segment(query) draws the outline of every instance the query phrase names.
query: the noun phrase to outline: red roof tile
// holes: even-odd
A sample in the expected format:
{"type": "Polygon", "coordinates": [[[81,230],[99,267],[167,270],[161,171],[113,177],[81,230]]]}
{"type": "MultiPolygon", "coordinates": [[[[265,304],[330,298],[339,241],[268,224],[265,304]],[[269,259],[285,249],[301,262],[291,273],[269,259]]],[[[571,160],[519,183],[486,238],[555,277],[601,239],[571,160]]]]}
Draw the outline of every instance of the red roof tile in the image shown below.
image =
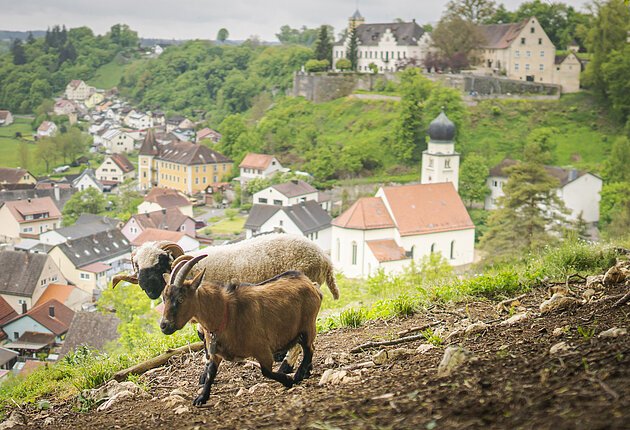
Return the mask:
{"type": "Polygon", "coordinates": [[[182,194],[178,191],[164,188],[156,188],[151,188],[151,190],[144,199],[145,202],[149,202],[156,203],[163,208],[187,206],[191,204],[189,200],[182,194]]]}
{"type": "Polygon", "coordinates": [[[354,229],[378,229],[396,227],[382,199],[377,197],[364,197],[355,202],[351,207],[338,217],[332,221],[332,225],[345,228],[354,229]]]}
{"type": "Polygon", "coordinates": [[[124,174],[132,171],[135,169],[133,165],[124,155],[120,154],[114,154],[110,156],[113,162],[119,167],[120,167],[124,174]]]}
{"type": "Polygon", "coordinates": [[[151,228],[147,228],[130,243],[134,246],[139,246],[146,242],[153,241],[169,241],[177,243],[180,240],[186,235],[181,232],[176,232],[157,229],[151,228]]]}
{"type": "Polygon", "coordinates": [[[15,318],[18,314],[13,308],[5,299],[0,296],[0,328],[5,323],[15,318]]]}
{"type": "Polygon", "coordinates": [[[35,304],[35,307],[54,299],[64,304],[68,298],[75,288],[78,288],[71,285],[54,284],[50,284],[43,293],[35,304]]]}
{"type": "Polygon", "coordinates": [[[265,170],[269,166],[272,161],[274,157],[273,156],[264,154],[248,153],[243,160],[239,165],[239,167],[244,168],[250,168],[254,169],[265,170]]]}
{"type": "Polygon", "coordinates": [[[481,45],[482,48],[491,49],[503,49],[509,47],[513,41],[520,33],[529,21],[529,18],[517,23],[480,25],[477,27],[484,41],[481,45]]]}
{"type": "Polygon", "coordinates": [[[38,306],[33,308],[26,314],[58,336],[66,332],[71,322],[75,312],[56,299],[52,299],[38,306]],[[54,308],[55,317],[49,316],[50,307],[54,308]]]}
{"type": "Polygon", "coordinates": [[[460,197],[451,182],[432,184],[421,184],[386,187],[382,189],[392,213],[396,224],[401,236],[413,235],[475,228],[474,225],[460,197]]]}
{"type": "Polygon", "coordinates": [[[395,261],[399,260],[408,259],[403,248],[398,245],[393,239],[385,239],[383,240],[372,240],[366,242],[372,253],[379,262],[395,261]]]}
{"type": "Polygon", "coordinates": [[[20,223],[28,222],[32,222],[35,220],[26,220],[24,216],[29,215],[38,214],[47,212],[49,215],[49,219],[56,219],[62,216],[61,214],[51,198],[49,197],[44,197],[42,198],[38,198],[5,202],[5,204],[15,219],[20,223]]]}

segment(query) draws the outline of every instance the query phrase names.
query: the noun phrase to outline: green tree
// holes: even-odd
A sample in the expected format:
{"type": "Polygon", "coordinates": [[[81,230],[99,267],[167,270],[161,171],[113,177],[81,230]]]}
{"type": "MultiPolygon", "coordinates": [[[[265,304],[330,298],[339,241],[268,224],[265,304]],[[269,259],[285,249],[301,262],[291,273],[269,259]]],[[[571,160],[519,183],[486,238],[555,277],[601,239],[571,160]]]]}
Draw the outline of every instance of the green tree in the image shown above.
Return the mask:
{"type": "Polygon", "coordinates": [[[287,25],[285,25],[280,28],[280,32],[275,35],[282,44],[297,44],[301,45],[310,46],[314,43],[317,37],[318,29],[314,28],[310,29],[305,26],[302,26],[301,29],[294,29],[287,25]]]}
{"type": "Polygon", "coordinates": [[[240,136],[248,131],[248,128],[242,115],[230,115],[220,124],[219,131],[221,132],[222,136],[218,149],[222,153],[231,157],[235,154],[235,146],[240,136]]]}
{"type": "Polygon", "coordinates": [[[27,169],[29,168],[29,164],[30,158],[29,150],[27,142],[23,140],[21,140],[19,146],[18,152],[19,152],[20,167],[27,169]]]}
{"type": "Polygon", "coordinates": [[[626,237],[630,231],[630,182],[618,182],[604,185],[601,192],[600,211],[600,217],[599,224],[601,229],[605,232],[607,237],[617,238],[626,237]]]}
{"type": "Polygon", "coordinates": [[[424,109],[426,101],[433,89],[433,84],[426,78],[415,68],[409,68],[400,73],[400,91],[401,95],[399,123],[396,128],[396,135],[392,147],[392,152],[401,163],[409,164],[418,159],[425,145],[423,121],[425,113],[424,109]]]}
{"type": "Polygon", "coordinates": [[[308,72],[322,72],[327,70],[329,65],[329,61],[324,59],[325,60],[319,60],[311,59],[306,62],[305,66],[305,70],[308,72]]]}
{"type": "MultiPolygon", "coordinates": [[[[265,178],[255,178],[246,183],[246,187],[248,194],[252,195],[270,186],[271,185],[271,181],[265,178]]],[[[258,202],[253,202],[256,203],[258,202]]]]}
{"type": "Polygon", "coordinates": [[[589,24],[589,30],[586,39],[586,45],[592,56],[585,70],[585,84],[591,86],[603,96],[607,94],[607,88],[602,67],[608,60],[609,55],[614,51],[621,51],[625,47],[630,20],[630,9],[620,0],[603,1],[595,0],[591,5],[592,18],[589,24]]]}
{"type": "Polygon", "coordinates": [[[460,170],[459,181],[459,193],[462,199],[467,203],[467,207],[470,208],[474,202],[483,201],[489,191],[486,181],[489,174],[489,170],[487,166],[484,158],[478,155],[473,154],[466,157],[462,163],[460,170]]]}
{"type": "Polygon", "coordinates": [[[462,144],[465,144],[464,139],[461,138],[465,132],[468,119],[468,109],[464,104],[460,92],[453,88],[445,87],[440,85],[436,85],[431,92],[425,103],[424,122],[424,130],[428,129],[430,122],[434,120],[440,113],[443,110],[456,127],[456,136],[462,144]]]}
{"type": "Polygon", "coordinates": [[[335,67],[340,70],[345,71],[352,70],[352,64],[350,60],[344,58],[337,60],[335,67]]]}
{"type": "Polygon", "coordinates": [[[227,29],[225,28],[221,28],[218,32],[216,37],[217,41],[224,43],[228,38],[229,36],[229,33],[227,29]]]}
{"type": "Polygon", "coordinates": [[[603,174],[604,178],[607,183],[625,182],[630,183],[630,140],[627,136],[617,137],[611,148],[611,152],[605,163],[603,174]]]}
{"type": "Polygon", "coordinates": [[[26,56],[24,48],[20,39],[14,39],[11,45],[11,53],[13,57],[13,64],[18,65],[24,65],[27,61],[26,56]]]}
{"type": "Polygon", "coordinates": [[[551,164],[555,162],[555,153],[557,146],[557,142],[554,138],[560,134],[560,131],[554,127],[540,127],[530,132],[526,139],[526,145],[531,144],[538,145],[543,156],[543,163],[547,164],[551,164]]]}
{"type": "Polygon", "coordinates": [[[37,141],[36,155],[38,159],[44,161],[46,167],[45,172],[50,172],[50,167],[55,161],[57,157],[57,151],[54,142],[49,138],[44,138],[37,141]]]}
{"type": "Polygon", "coordinates": [[[495,24],[508,23],[515,22],[514,16],[514,12],[511,12],[507,10],[504,4],[500,4],[495,10],[492,16],[485,19],[483,23],[486,24],[495,24]]]}
{"type": "Polygon", "coordinates": [[[478,24],[484,22],[493,16],[496,10],[496,5],[494,1],[490,0],[452,0],[446,5],[447,15],[452,15],[457,16],[467,21],[478,24]]]}
{"type": "Polygon", "coordinates": [[[509,179],[503,188],[505,195],[498,200],[499,208],[492,213],[488,220],[488,230],[481,240],[481,246],[488,251],[491,259],[499,256],[514,255],[536,249],[553,241],[564,227],[566,209],[555,191],[559,184],[557,179],[551,176],[546,170],[543,163],[545,156],[538,145],[528,144],[524,152],[524,161],[505,169],[509,179]]]}
{"type": "Polygon", "coordinates": [[[112,42],[117,45],[123,48],[129,48],[138,46],[139,42],[138,34],[134,31],[126,24],[115,24],[110,28],[110,32],[108,34],[112,42]]]}
{"type": "Polygon", "coordinates": [[[630,44],[628,44],[621,50],[616,50],[610,53],[606,62],[602,64],[601,70],[603,83],[606,88],[606,94],[611,105],[616,114],[625,122],[630,118],[630,44]]]}
{"type": "Polygon", "coordinates": [[[358,37],[356,27],[353,27],[350,33],[349,38],[349,43],[346,58],[350,61],[352,70],[355,71],[357,70],[358,60],[358,37]]]}
{"type": "Polygon", "coordinates": [[[332,59],[332,53],[333,41],[331,40],[331,36],[333,32],[331,27],[326,25],[322,25],[319,30],[317,36],[314,47],[315,57],[318,60],[327,60],[329,63],[332,59]]]}
{"type": "Polygon", "coordinates": [[[450,68],[456,70],[467,66],[471,59],[471,54],[473,50],[478,49],[484,41],[482,36],[475,24],[457,15],[447,15],[440,20],[437,25],[432,34],[433,43],[441,52],[443,57],[448,63],[450,68]]]}
{"type": "Polygon", "coordinates": [[[80,215],[85,213],[92,214],[99,214],[105,211],[107,206],[107,201],[101,192],[89,186],[86,190],[75,193],[66,203],[62,211],[63,219],[63,225],[66,226],[74,224],[80,215]]]}

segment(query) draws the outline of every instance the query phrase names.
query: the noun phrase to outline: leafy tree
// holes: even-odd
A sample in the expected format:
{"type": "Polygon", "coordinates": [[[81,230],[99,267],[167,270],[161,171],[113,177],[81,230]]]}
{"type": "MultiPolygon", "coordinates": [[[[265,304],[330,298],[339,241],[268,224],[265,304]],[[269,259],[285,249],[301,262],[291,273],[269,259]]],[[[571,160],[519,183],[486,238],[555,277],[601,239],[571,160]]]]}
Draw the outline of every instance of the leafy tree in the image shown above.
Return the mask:
{"type": "Polygon", "coordinates": [[[495,24],[515,22],[514,13],[507,10],[504,4],[501,4],[497,7],[496,7],[492,16],[486,18],[483,23],[486,24],[495,24]]]}
{"type": "Polygon", "coordinates": [[[370,63],[368,66],[371,72],[375,74],[378,73],[378,66],[374,63],[370,63]]]}
{"type": "Polygon", "coordinates": [[[246,189],[247,187],[247,192],[252,195],[270,186],[271,185],[271,181],[265,178],[255,178],[247,182],[246,189]]]}
{"type": "Polygon", "coordinates": [[[603,175],[606,182],[609,183],[625,182],[630,183],[630,138],[623,136],[616,139],[612,146],[610,155],[609,156],[605,163],[603,175]]]}
{"type": "Polygon", "coordinates": [[[545,170],[543,162],[545,156],[538,145],[528,144],[524,153],[525,161],[519,163],[506,169],[508,180],[503,189],[505,195],[498,200],[499,208],[492,213],[488,220],[488,229],[481,241],[481,245],[494,256],[507,255],[513,255],[535,249],[554,240],[554,232],[559,233],[565,224],[564,215],[567,211],[555,191],[559,184],[557,179],[553,177],[545,170]]]}
{"type": "Polygon", "coordinates": [[[226,117],[219,127],[222,137],[218,148],[220,152],[228,156],[232,157],[235,152],[235,146],[240,136],[248,131],[248,128],[242,115],[231,115],[226,117]]]}
{"type": "Polygon", "coordinates": [[[349,38],[349,42],[348,49],[346,57],[350,61],[351,65],[351,69],[355,71],[357,70],[358,60],[358,37],[356,27],[353,27],[350,33],[349,38]]]}
{"type": "Polygon", "coordinates": [[[630,229],[630,182],[616,182],[618,183],[605,184],[602,189],[601,193],[599,225],[609,237],[620,237],[627,236],[630,229]]]}
{"type": "Polygon", "coordinates": [[[606,62],[602,64],[601,70],[603,83],[606,88],[606,94],[614,111],[624,122],[630,118],[630,47],[628,44],[621,50],[616,50],[611,52],[606,62]]]}
{"type": "Polygon", "coordinates": [[[63,161],[65,163],[73,160],[85,152],[87,149],[89,141],[89,137],[83,133],[78,127],[72,127],[65,133],[60,133],[49,139],[52,141],[57,154],[63,161]]]}
{"type": "Polygon", "coordinates": [[[452,0],[446,5],[447,15],[457,16],[467,21],[478,24],[484,22],[488,19],[493,16],[496,10],[495,2],[491,0],[452,0]]]}
{"type": "Polygon", "coordinates": [[[551,164],[555,162],[555,152],[557,145],[557,141],[553,139],[560,134],[559,130],[554,127],[541,127],[530,132],[526,139],[526,144],[538,145],[539,148],[543,157],[543,163],[547,164],[551,164]]]}
{"type": "Polygon", "coordinates": [[[218,32],[216,37],[217,41],[224,43],[228,38],[229,36],[229,33],[227,29],[225,28],[221,28],[218,32]]]}
{"type": "Polygon", "coordinates": [[[335,67],[336,65],[336,68],[343,71],[352,70],[352,64],[350,60],[343,58],[337,61],[335,67]]]}
{"type": "Polygon", "coordinates": [[[36,151],[37,158],[42,160],[45,164],[46,168],[45,172],[50,172],[50,167],[55,161],[57,157],[57,151],[54,142],[49,138],[45,138],[38,140],[36,151]]]}
{"type": "Polygon", "coordinates": [[[34,43],[35,41],[35,39],[33,33],[29,31],[28,34],[27,38],[27,42],[29,45],[34,43]]]}
{"type": "Polygon", "coordinates": [[[305,70],[308,72],[322,72],[327,70],[329,66],[329,61],[325,59],[324,60],[320,60],[310,59],[312,60],[307,61],[305,65],[305,70]]]}
{"type": "Polygon", "coordinates": [[[399,124],[396,128],[396,137],[392,147],[392,151],[398,160],[403,163],[409,164],[413,161],[418,159],[421,152],[424,148],[424,130],[423,123],[425,102],[432,90],[432,83],[420,73],[418,69],[411,68],[403,71],[400,76],[400,91],[401,95],[399,124]]]}
{"type": "Polygon", "coordinates": [[[489,191],[486,181],[489,174],[489,170],[487,166],[484,158],[478,155],[473,154],[466,157],[462,163],[460,170],[459,181],[459,193],[462,199],[467,203],[469,209],[475,201],[481,201],[485,198],[489,191]]]}
{"type": "Polygon", "coordinates": [[[432,91],[425,104],[424,123],[424,129],[427,130],[431,121],[433,121],[440,113],[443,110],[456,127],[456,138],[460,138],[461,143],[465,143],[461,137],[465,131],[467,120],[468,111],[462,100],[461,93],[453,88],[436,85],[432,91]]]}
{"type": "Polygon", "coordinates": [[[20,167],[25,168],[23,169],[28,169],[29,167],[30,156],[27,142],[23,140],[21,140],[19,146],[19,150],[18,148],[19,153],[20,167]]]}
{"type": "Polygon", "coordinates": [[[333,42],[331,38],[333,32],[331,27],[326,25],[322,25],[319,30],[317,36],[314,47],[315,57],[318,60],[326,60],[330,62],[332,59],[332,54],[333,42]]]}
{"type": "Polygon", "coordinates": [[[121,47],[125,48],[129,48],[138,46],[139,42],[138,34],[134,31],[126,24],[114,24],[110,29],[108,35],[113,43],[121,47]]]}
{"type": "Polygon", "coordinates": [[[586,45],[592,56],[585,71],[585,84],[591,86],[602,95],[607,94],[607,87],[602,70],[603,65],[607,62],[610,54],[614,51],[622,51],[626,44],[627,32],[630,21],[630,11],[622,0],[611,0],[604,2],[595,0],[591,6],[592,17],[586,39],[586,45]]]}
{"type": "Polygon", "coordinates": [[[24,48],[20,39],[14,39],[11,45],[11,53],[13,57],[13,64],[18,65],[24,65],[27,61],[26,56],[24,48]]]}
{"type": "Polygon", "coordinates": [[[307,46],[311,46],[315,41],[317,37],[318,32],[317,28],[310,29],[305,26],[302,26],[301,29],[296,29],[292,28],[288,25],[285,25],[280,28],[280,33],[276,33],[276,36],[282,44],[298,44],[307,46]]]}
{"type": "Polygon", "coordinates": [[[457,15],[451,15],[445,17],[440,20],[432,34],[434,44],[441,52],[449,65],[455,70],[457,70],[467,65],[471,52],[483,44],[483,38],[475,24],[462,18],[457,15]],[[462,65],[462,56],[466,59],[465,64],[462,65]]]}
{"type": "Polygon", "coordinates": [[[90,187],[85,190],[75,193],[67,202],[64,207],[62,212],[63,218],[63,225],[66,226],[74,224],[80,215],[85,213],[94,214],[99,214],[105,211],[107,206],[107,201],[101,192],[91,187],[90,187]]]}

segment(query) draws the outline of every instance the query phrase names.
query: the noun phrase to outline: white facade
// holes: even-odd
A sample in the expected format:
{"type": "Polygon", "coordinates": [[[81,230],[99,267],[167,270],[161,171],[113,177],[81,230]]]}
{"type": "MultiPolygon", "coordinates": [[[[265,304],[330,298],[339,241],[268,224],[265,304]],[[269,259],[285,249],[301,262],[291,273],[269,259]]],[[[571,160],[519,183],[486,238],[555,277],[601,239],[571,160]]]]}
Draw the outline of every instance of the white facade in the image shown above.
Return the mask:
{"type": "Polygon", "coordinates": [[[69,100],[75,100],[82,101],[87,99],[91,94],[95,92],[95,88],[88,85],[83,81],[74,80],[67,85],[65,92],[66,98],[69,100]]]}
{"type": "Polygon", "coordinates": [[[83,191],[89,188],[93,188],[102,193],[102,188],[100,184],[96,181],[92,175],[86,173],[83,174],[74,181],[73,182],[73,186],[79,191],[83,191]]]}
{"type": "Polygon", "coordinates": [[[422,161],[422,170],[421,183],[426,184],[432,183],[451,182],[457,191],[458,187],[459,154],[454,151],[454,142],[437,142],[430,141],[428,145],[428,149],[423,152],[422,161]]]}
{"type": "Polygon", "coordinates": [[[124,122],[127,126],[134,129],[139,130],[145,129],[153,127],[153,121],[152,117],[146,114],[133,110],[125,117],[124,122]]]}
{"type": "MultiPolygon", "coordinates": [[[[139,205],[137,211],[138,214],[142,214],[156,211],[164,209],[158,203],[145,201],[139,205]]],[[[189,205],[179,206],[178,205],[178,209],[185,215],[193,218],[193,211],[192,204],[189,205]]]]}
{"type": "Polygon", "coordinates": [[[297,196],[289,197],[286,196],[271,186],[264,189],[253,195],[253,204],[265,204],[283,206],[291,206],[303,202],[312,200],[314,201],[318,201],[318,191],[297,196]]]}
{"type": "Polygon", "coordinates": [[[98,180],[103,181],[103,180],[112,181],[116,182],[121,183],[128,179],[135,177],[135,171],[133,170],[126,173],[113,161],[111,157],[106,157],[103,163],[97,168],[95,173],[98,180]]]}
{"type": "MultiPolygon", "coordinates": [[[[279,171],[283,169],[279,161],[275,157],[271,157],[270,162],[264,167],[260,166],[256,167],[250,166],[240,166],[240,178],[242,182],[246,182],[253,179],[258,178],[266,179],[271,177],[279,171]]],[[[246,158],[243,162],[247,161],[247,156],[246,158]]]]}
{"type": "Polygon", "coordinates": [[[121,153],[128,153],[133,151],[134,149],[135,140],[125,132],[117,129],[107,131],[102,137],[102,144],[106,149],[108,153],[112,153],[116,154],[121,153]]]}

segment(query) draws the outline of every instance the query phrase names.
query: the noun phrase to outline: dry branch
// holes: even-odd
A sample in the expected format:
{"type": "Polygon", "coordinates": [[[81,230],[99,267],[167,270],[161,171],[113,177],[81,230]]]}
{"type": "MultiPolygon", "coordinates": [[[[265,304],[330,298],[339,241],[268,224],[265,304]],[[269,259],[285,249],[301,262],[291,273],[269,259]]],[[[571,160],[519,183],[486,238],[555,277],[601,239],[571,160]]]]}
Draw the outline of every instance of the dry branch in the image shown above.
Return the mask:
{"type": "Polygon", "coordinates": [[[126,380],[129,375],[140,375],[154,368],[164,365],[170,358],[183,353],[201,351],[204,347],[204,342],[197,342],[192,344],[187,345],[174,349],[167,350],[166,352],[158,356],[125,369],[118,372],[113,375],[113,379],[119,382],[126,380]]]}
{"type": "Polygon", "coordinates": [[[356,353],[360,352],[365,349],[376,348],[382,346],[388,346],[401,344],[411,342],[416,340],[425,339],[425,337],[422,333],[418,335],[415,335],[387,341],[372,342],[368,342],[364,344],[359,345],[350,350],[350,353],[356,353]]]}
{"type": "Polygon", "coordinates": [[[618,301],[614,303],[613,307],[618,307],[623,305],[629,301],[630,301],[630,290],[629,292],[622,296],[618,301]]]}
{"type": "Polygon", "coordinates": [[[428,323],[421,326],[417,326],[401,331],[396,334],[399,336],[404,336],[410,333],[426,330],[426,329],[442,323],[441,321],[435,321],[437,322],[428,323]]]}

